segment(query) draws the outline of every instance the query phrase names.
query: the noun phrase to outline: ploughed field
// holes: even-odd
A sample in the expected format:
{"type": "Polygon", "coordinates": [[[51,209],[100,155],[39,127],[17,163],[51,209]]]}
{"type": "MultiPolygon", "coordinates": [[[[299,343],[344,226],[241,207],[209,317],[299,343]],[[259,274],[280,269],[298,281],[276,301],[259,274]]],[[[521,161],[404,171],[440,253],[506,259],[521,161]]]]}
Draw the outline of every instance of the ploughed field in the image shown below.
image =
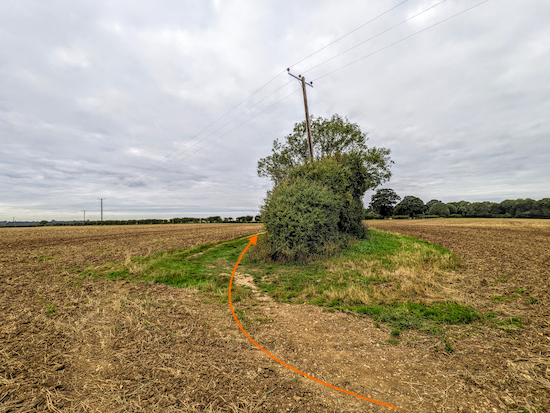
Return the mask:
{"type": "MultiPolygon", "coordinates": [[[[0,412],[37,411],[89,412],[96,411],[197,412],[201,411],[254,412],[325,412],[344,411],[379,412],[391,409],[361,401],[309,381],[273,362],[246,340],[234,322],[227,302],[219,294],[146,282],[110,281],[94,270],[163,250],[184,249],[260,232],[263,228],[255,224],[199,224],[150,226],[9,228],[0,230],[0,412]]],[[[399,407],[404,412],[489,412],[550,411],[550,220],[435,220],[415,221],[369,221],[371,227],[405,234],[444,246],[463,259],[462,268],[447,275],[445,282],[460,303],[475,307],[480,313],[518,320],[513,324],[488,323],[449,329],[453,353],[444,350],[439,339],[416,332],[404,333],[399,345],[390,344],[390,329],[356,313],[324,312],[317,306],[283,304],[257,296],[234,305],[248,332],[269,351],[299,369],[335,385],[399,407]]],[[[235,263],[227,262],[228,274],[235,263]]],[[[241,286],[247,278],[240,274],[241,286]]]]}

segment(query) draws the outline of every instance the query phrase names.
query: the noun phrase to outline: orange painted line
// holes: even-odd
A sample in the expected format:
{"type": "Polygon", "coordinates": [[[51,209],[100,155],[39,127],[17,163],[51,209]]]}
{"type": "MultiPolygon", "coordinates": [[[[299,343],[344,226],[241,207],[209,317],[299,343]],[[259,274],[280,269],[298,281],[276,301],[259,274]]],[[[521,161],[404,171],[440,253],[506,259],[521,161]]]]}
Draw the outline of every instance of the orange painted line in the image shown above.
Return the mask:
{"type": "Polygon", "coordinates": [[[237,268],[242,258],[252,243],[256,245],[258,234],[248,239],[250,241],[240,256],[233,270],[230,281],[229,288],[229,303],[234,318],[239,327],[249,340],[267,355],[279,363],[297,373],[303,376],[333,389],[364,400],[377,404],[396,409],[397,407],[389,404],[362,396],[346,390],[325,382],[309,375],[291,366],[270,353],[257,343],[244,329],[238,319],[235,313],[232,302],[231,295],[232,282],[237,268]]]}

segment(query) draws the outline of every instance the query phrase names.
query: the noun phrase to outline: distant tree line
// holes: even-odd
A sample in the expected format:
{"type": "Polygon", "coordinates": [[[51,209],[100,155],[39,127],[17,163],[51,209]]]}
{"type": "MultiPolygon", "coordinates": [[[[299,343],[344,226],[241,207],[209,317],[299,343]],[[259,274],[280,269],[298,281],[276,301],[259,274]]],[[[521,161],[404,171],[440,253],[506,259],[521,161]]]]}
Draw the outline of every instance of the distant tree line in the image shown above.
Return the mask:
{"type": "Polygon", "coordinates": [[[259,215],[254,216],[250,215],[235,218],[229,217],[223,218],[219,216],[215,216],[204,218],[192,218],[188,217],[180,218],[176,218],[170,219],[171,223],[240,223],[261,222],[261,216],[259,215]]]}
{"type": "Polygon", "coordinates": [[[540,200],[526,199],[506,200],[499,203],[493,202],[471,202],[465,201],[445,203],[434,198],[425,204],[419,197],[406,196],[402,199],[391,189],[379,189],[372,197],[368,208],[365,212],[365,219],[396,218],[426,218],[449,217],[457,218],[466,217],[499,218],[550,218],[550,198],[544,198],[540,200]]]}
{"type": "Polygon", "coordinates": [[[163,224],[207,223],[244,223],[261,222],[261,215],[252,216],[248,215],[235,218],[229,217],[224,218],[217,216],[202,218],[187,217],[167,219],[151,219],[129,220],[115,220],[93,221],[89,220],[85,221],[49,221],[45,220],[39,221],[0,221],[0,227],[20,227],[43,226],[66,226],[111,225],[140,225],[163,224]]]}

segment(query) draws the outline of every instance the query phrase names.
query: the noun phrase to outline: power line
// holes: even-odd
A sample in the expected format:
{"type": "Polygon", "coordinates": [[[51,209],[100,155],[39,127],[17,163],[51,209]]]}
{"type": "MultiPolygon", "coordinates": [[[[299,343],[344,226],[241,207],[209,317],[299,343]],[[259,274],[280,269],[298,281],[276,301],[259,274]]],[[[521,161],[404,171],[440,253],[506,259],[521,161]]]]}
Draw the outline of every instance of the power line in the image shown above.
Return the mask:
{"type": "Polygon", "coordinates": [[[405,0],[389,9],[361,25],[335,40],[300,60],[291,65],[294,66],[308,59],[316,54],[332,45],[367,25],[381,17],[400,6],[409,0],[405,0]]]}
{"type": "Polygon", "coordinates": [[[281,102],[300,90],[302,88],[298,88],[284,97],[280,99],[265,109],[238,125],[234,128],[221,135],[217,138],[200,148],[196,151],[181,159],[177,162],[180,162],[186,159],[203,149],[217,141],[223,137],[231,133],[245,124],[267,111],[277,105],[281,102]]]}
{"type": "MultiPolygon", "coordinates": [[[[490,0],[485,0],[471,7],[461,11],[449,17],[442,20],[408,36],[386,46],[380,49],[350,63],[316,78],[314,81],[318,80],[346,67],[351,65],[372,55],[410,38],[416,35],[432,28],[440,24],[479,6],[489,1],[490,0]]],[[[218,140],[222,137],[232,132],[262,113],[266,111],[291,95],[301,89],[297,89],[291,93],[256,115],[229,131],[214,140],[186,157],[179,161],[184,160],[218,140]]],[[[406,21],[417,16],[442,3],[447,0],[444,0],[440,2],[406,20],[406,21]]],[[[404,21],[398,24],[404,23],[404,21]]]]}
{"type": "Polygon", "coordinates": [[[290,69],[287,69],[289,75],[293,77],[298,80],[301,84],[303,93],[305,116],[307,134],[309,151],[310,157],[310,162],[313,162],[313,147],[311,135],[311,131],[309,111],[307,99],[306,85],[312,87],[313,87],[312,83],[306,83],[305,77],[301,75],[296,76],[290,73],[290,69]]]}
{"type": "MultiPolygon", "coordinates": [[[[205,148],[216,142],[225,136],[231,133],[265,112],[277,105],[295,93],[302,89],[300,87],[277,101],[265,109],[259,112],[245,121],[238,125],[232,129],[224,133],[215,139],[203,146],[199,148],[195,151],[189,154],[183,158],[179,159],[176,163],[182,162],[183,160],[187,159],[205,148]]],[[[151,176],[156,175],[154,170],[150,175],[151,176]]],[[[177,156],[179,157],[185,153],[183,153],[177,156]]],[[[177,157],[170,160],[172,161],[176,159],[177,157]]],[[[165,171],[155,171],[157,172],[163,172],[165,171]]]]}
{"type": "MultiPolygon", "coordinates": [[[[193,139],[222,119],[276,79],[286,71],[283,71],[277,75],[249,96],[193,137],[167,155],[138,176],[124,184],[128,186],[140,178],[153,175],[160,171],[166,171],[160,169],[161,165],[157,168],[151,171],[157,164],[165,162],[161,167],[166,167],[194,147],[207,139],[235,120],[239,118],[290,83],[288,82],[223,125],[176,156],[166,161],[169,156],[176,152],[193,139]]],[[[477,4],[440,21],[362,57],[336,69],[322,75],[313,80],[316,81],[356,63],[425,31],[479,6],[490,0],[485,0],[477,4]]],[[[325,61],[308,69],[304,73],[310,71],[322,65],[379,36],[445,2],[447,0],[443,0],[389,28],[341,53],[340,53],[325,61]]],[[[247,120],[221,135],[215,139],[179,160],[178,163],[186,159],[227,135],[273,107],[301,89],[297,89],[247,120]]],[[[408,0],[405,0],[397,5],[337,39],[295,63],[295,65],[304,61],[340,40],[401,5],[408,0]]]]}
{"type": "MultiPolygon", "coordinates": [[[[158,161],[129,182],[125,183],[125,185],[129,185],[141,178],[147,176],[147,173],[156,166],[163,162],[192,140],[197,137],[237,108],[249,99],[267,86],[284,73],[284,70],[278,74],[254,92],[231,109],[185,142],[166,155],[162,159],[158,161]]],[[[293,64],[296,65],[308,59],[316,54],[332,45],[367,25],[395,9],[408,1],[409,0],[405,0],[395,6],[394,6],[382,13],[352,30],[335,40],[293,64]]],[[[210,136],[221,129],[221,127],[209,135],[210,136]]],[[[235,119],[234,117],[231,121],[223,125],[222,128],[235,119]]],[[[252,109],[260,102],[248,109],[252,109]]],[[[170,161],[165,164],[166,166],[170,161]]]]}
{"type": "Polygon", "coordinates": [[[412,34],[379,49],[347,64],[322,75],[314,79],[313,82],[332,74],[354,64],[371,56],[388,48],[404,41],[411,38],[440,24],[460,15],[481,5],[489,1],[490,0],[485,0],[473,6],[459,12],[453,15],[438,22],[427,27],[412,34]]]}
{"type": "MultiPolygon", "coordinates": [[[[164,162],[168,157],[176,152],[188,143],[225,117],[236,109],[249,99],[271,83],[284,73],[286,71],[282,71],[254,92],[231,109],[211,123],[199,132],[173,150],[147,169],[129,182],[124,184],[127,185],[137,180],[147,173],[150,170],[160,163],[164,162]]],[[[235,119],[234,117],[229,123],[235,119]]],[[[219,130],[218,128],[214,133],[219,130]]],[[[228,124],[226,123],[224,126],[228,124]]]]}
{"type": "MultiPolygon", "coordinates": [[[[216,133],[235,120],[239,118],[252,109],[292,82],[293,81],[289,81],[244,111],[230,120],[220,127],[209,134],[203,138],[199,140],[194,144],[156,168],[154,170],[150,171],[154,166],[160,164],[158,163],[164,162],[166,158],[158,162],[147,170],[142,173],[137,177],[124,184],[128,186],[133,183],[140,178],[153,174],[158,171],[163,167],[165,167],[194,147],[200,143],[204,141],[216,133]]],[[[180,146],[178,149],[182,147],[180,146]]],[[[175,151],[171,152],[174,153],[175,151]]]]}
{"type": "Polygon", "coordinates": [[[440,5],[447,0],[443,0],[414,15],[387,29],[367,39],[344,51],[316,65],[302,72],[303,73],[308,72],[325,64],[362,45],[382,35],[383,34],[388,32],[405,23],[434,8],[440,5]]]}
{"type": "Polygon", "coordinates": [[[101,201],[101,222],[103,222],[103,200],[107,198],[99,198],[97,199],[101,201]]]}

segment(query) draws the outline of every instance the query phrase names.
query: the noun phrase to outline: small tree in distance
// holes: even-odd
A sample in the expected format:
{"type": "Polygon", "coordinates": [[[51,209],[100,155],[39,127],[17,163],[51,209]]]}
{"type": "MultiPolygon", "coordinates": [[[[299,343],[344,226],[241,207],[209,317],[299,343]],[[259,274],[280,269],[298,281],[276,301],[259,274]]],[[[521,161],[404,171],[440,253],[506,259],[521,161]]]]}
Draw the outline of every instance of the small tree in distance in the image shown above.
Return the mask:
{"type": "Polygon", "coordinates": [[[429,201],[426,204],[426,208],[429,210],[432,206],[433,205],[438,203],[442,203],[442,201],[435,199],[433,199],[429,201]]]}
{"type": "Polygon", "coordinates": [[[450,208],[445,204],[441,202],[434,202],[436,203],[432,203],[428,210],[428,214],[431,215],[436,215],[441,217],[446,216],[444,217],[448,217],[450,213],[450,208]]]}
{"type": "Polygon", "coordinates": [[[374,212],[386,218],[392,215],[394,210],[394,205],[402,199],[397,195],[393,189],[385,188],[387,189],[379,189],[371,198],[370,206],[374,212]]]}
{"type": "Polygon", "coordinates": [[[405,196],[401,202],[394,207],[394,215],[408,215],[411,217],[422,214],[426,211],[426,207],[423,201],[419,198],[412,196],[405,196]]]}

